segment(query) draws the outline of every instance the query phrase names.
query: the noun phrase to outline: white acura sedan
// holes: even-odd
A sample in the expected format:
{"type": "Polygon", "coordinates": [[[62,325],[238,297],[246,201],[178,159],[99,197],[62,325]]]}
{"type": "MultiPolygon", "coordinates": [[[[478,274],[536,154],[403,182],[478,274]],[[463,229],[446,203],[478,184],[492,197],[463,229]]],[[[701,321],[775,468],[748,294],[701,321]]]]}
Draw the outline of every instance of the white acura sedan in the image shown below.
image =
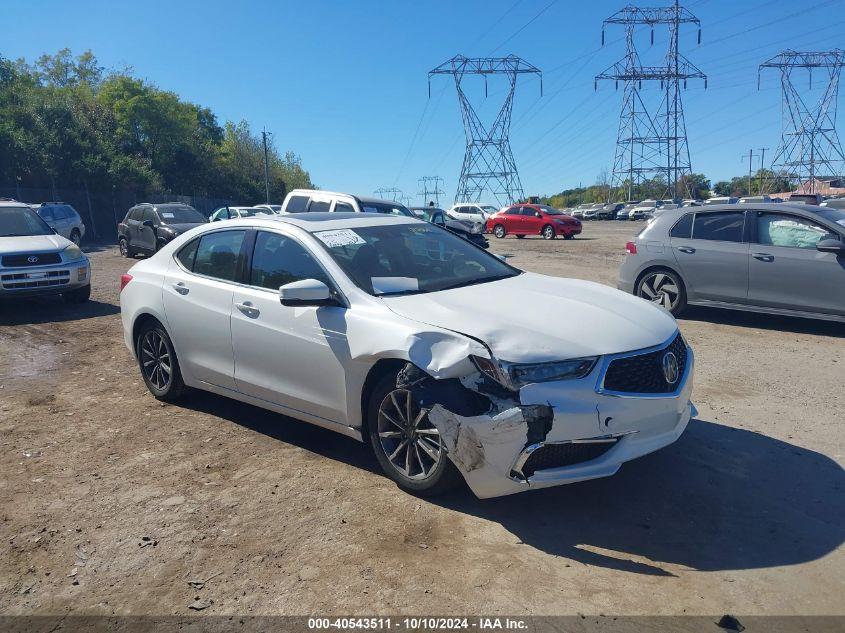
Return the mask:
{"type": "Polygon", "coordinates": [[[213,392],[331,429],[370,444],[386,474],[408,491],[433,494],[448,488],[461,474],[477,497],[490,497],[611,475],[625,462],[673,443],[683,432],[694,410],[691,404],[693,357],[670,313],[636,297],[599,284],[523,272],[440,227],[411,218],[375,214],[315,213],[239,220],[204,225],[179,236],[148,259],[135,264],[121,280],[121,306],[126,345],[136,357],[146,385],[158,399],[173,401],[189,386],[213,392]]]}

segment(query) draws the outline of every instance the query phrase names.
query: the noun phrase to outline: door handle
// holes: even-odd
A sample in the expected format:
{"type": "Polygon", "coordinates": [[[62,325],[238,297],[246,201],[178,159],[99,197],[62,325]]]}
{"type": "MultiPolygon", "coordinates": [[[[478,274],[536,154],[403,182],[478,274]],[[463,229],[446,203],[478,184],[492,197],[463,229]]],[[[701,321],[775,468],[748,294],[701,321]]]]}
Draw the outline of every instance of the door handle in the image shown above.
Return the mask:
{"type": "Polygon", "coordinates": [[[189,293],[189,289],[183,282],[173,283],[172,285],[175,291],[181,295],[186,295],[189,293]]]}
{"type": "Polygon", "coordinates": [[[692,247],[680,246],[682,247],[677,247],[677,250],[684,253],[689,254],[694,254],[696,251],[696,249],[692,247]]]}
{"type": "Polygon", "coordinates": [[[774,256],[769,254],[763,253],[753,253],[751,256],[760,261],[766,262],[770,262],[774,261],[774,256]]]}
{"type": "Polygon", "coordinates": [[[244,302],[235,304],[236,308],[249,318],[257,318],[260,314],[260,310],[254,306],[249,300],[244,302]]]}

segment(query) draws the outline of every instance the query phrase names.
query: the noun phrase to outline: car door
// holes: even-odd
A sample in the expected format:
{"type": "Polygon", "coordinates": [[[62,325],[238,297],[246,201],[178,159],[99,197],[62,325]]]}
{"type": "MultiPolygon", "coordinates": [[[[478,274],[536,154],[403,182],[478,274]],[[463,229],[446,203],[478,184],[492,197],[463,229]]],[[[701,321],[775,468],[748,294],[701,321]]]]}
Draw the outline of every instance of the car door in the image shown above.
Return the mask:
{"type": "Polygon", "coordinates": [[[142,207],[134,207],[129,212],[125,221],[126,227],[125,236],[128,242],[128,245],[134,248],[138,240],[138,227],[142,213],[142,207]]]}
{"type": "Polygon", "coordinates": [[[522,207],[520,215],[521,231],[527,234],[539,234],[544,223],[544,218],[537,218],[537,209],[530,207],[522,207]]]}
{"type": "Polygon", "coordinates": [[[752,245],[749,254],[749,302],[761,306],[841,315],[845,315],[845,259],[833,253],[820,252],[815,248],[818,241],[829,238],[844,239],[837,232],[807,218],[789,213],[761,211],[750,211],[752,245]]]}
{"type": "Polygon", "coordinates": [[[349,350],[346,338],[346,308],[339,306],[285,306],[280,303],[279,286],[305,279],[318,279],[333,288],[334,284],[318,261],[299,240],[286,233],[262,230],[256,232],[246,284],[236,287],[233,298],[232,321],[232,344],[234,352],[236,384],[242,393],[328,420],[346,424],[347,418],[345,368],[349,361],[349,350]]]}
{"type": "Polygon", "coordinates": [[[140,221],[137,225],[137,239],[135,244],[135,248],[139,248],[151,253],[155,251],[156,243],[155,225],[157,221],[152,207],[143,207],[140,221]]]}
{"type": "Polygon", "coordinates": [[[673,233],[671,239],[672,251],[680,267],[691,299],[745,303],[748,298],[748,255],[749,247],[745,234],[745,213],[741,211],[719,211],[715,212],[700,212],[693,214],[690,238],[682,237],[673,233]]]}
{"type": "Polygon", "coordinates": [[[163,302],[169,328],[181,365],[197,380],[224,388],[235,389],[231,326],[232,300],[238,272],[242,264],[245,230],[218,230],[204,233],[181,248],[170,262],[162,291],[163,302]]]}

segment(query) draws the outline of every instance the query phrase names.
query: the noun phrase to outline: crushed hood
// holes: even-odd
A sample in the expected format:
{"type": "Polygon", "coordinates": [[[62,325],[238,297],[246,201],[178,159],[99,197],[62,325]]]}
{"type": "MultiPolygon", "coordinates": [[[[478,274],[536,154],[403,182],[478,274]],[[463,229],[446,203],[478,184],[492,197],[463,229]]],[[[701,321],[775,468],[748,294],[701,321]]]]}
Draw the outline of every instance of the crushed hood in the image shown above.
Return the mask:
{"type": "Polygon", "coordinates": [[[55,234],[50,235],[30,236],[0,237],[0,255],[7,255],[25,253],[34,253],[55,252],[63,249],[72,244],[68,239],[55,234]]]}
{"type": "Polygon", "coordinates": [[[541,362],[630,351],[649,347],[665,342],[678,329],[674,318],[663,310],[639,298],[597,283],[528,273],[507,279],[438,292],[381,298],[393,312],[409,319],[465,334],[483,341],[498,359],[510,362],[541,362]]]}

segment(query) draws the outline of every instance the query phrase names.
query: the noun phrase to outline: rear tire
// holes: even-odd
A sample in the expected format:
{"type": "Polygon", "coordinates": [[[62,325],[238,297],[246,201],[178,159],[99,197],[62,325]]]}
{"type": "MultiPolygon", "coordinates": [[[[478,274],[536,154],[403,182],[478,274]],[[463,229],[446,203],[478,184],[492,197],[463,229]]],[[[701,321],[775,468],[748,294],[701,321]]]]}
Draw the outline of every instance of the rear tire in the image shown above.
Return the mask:
{"type": "Polygon", "coordinates": [[[543,238],[547,240],[551,240],[555,239],[556,235],[555,228],[550,225],[545,225],[542,230],[542,234],[543,238]]]}
{"type": "Polygon", "coordinates": [[[66,292],[62,294],[63,299],[66,303],[73,304],[80,304],[90,300],[91,286],[89,283],[88,285],[66,292]]]}
{"type": "Polygon", "coordinates": [[[460,481],[460,474],[448,456],[439,434],[414,401],[410,390],[396,388],[396,375],[391,373],[381,379],[372,392],[367,410],[367,418],[370,444],[385,474],[404,490],[413,494],[425,496],[439,495],[455,487],[460,481]],[[411,425],[407,424],[410,417],[411,425]]]}
{"type": "Polygon", "coordinates": [[[157,321],[151,320],[143,325],[136,340],[136,355],[143,379],[148,389],[156,399],[166,402],[174,402],[182,396],[186,389],[182,378],[178,360],[171,339],[162,325],[157,321]]]}
{"type": "Polygon", "coordinates": [[[493,234],[496,238],[501,239],[505,237],[507,233],[503,225],[498,224],[493,227],[493,234]]]}
{"type": "Polygon", "coordinates": [[[668,269],[663,268],[648,271],[640,277],[635,288],[635,294],[641,298],[661,306],[668,310],[676,317],[680,316],[685,308],[687,301],[685,286],[677,273],[668,269]]]}
{"type": "Polygon", "coordinates": [[[125,237],[121,237],[119,240],[120,255],[126,258],[134,258],[135,254],[134,250],[129,246],[128,241],[125,237]]]}

